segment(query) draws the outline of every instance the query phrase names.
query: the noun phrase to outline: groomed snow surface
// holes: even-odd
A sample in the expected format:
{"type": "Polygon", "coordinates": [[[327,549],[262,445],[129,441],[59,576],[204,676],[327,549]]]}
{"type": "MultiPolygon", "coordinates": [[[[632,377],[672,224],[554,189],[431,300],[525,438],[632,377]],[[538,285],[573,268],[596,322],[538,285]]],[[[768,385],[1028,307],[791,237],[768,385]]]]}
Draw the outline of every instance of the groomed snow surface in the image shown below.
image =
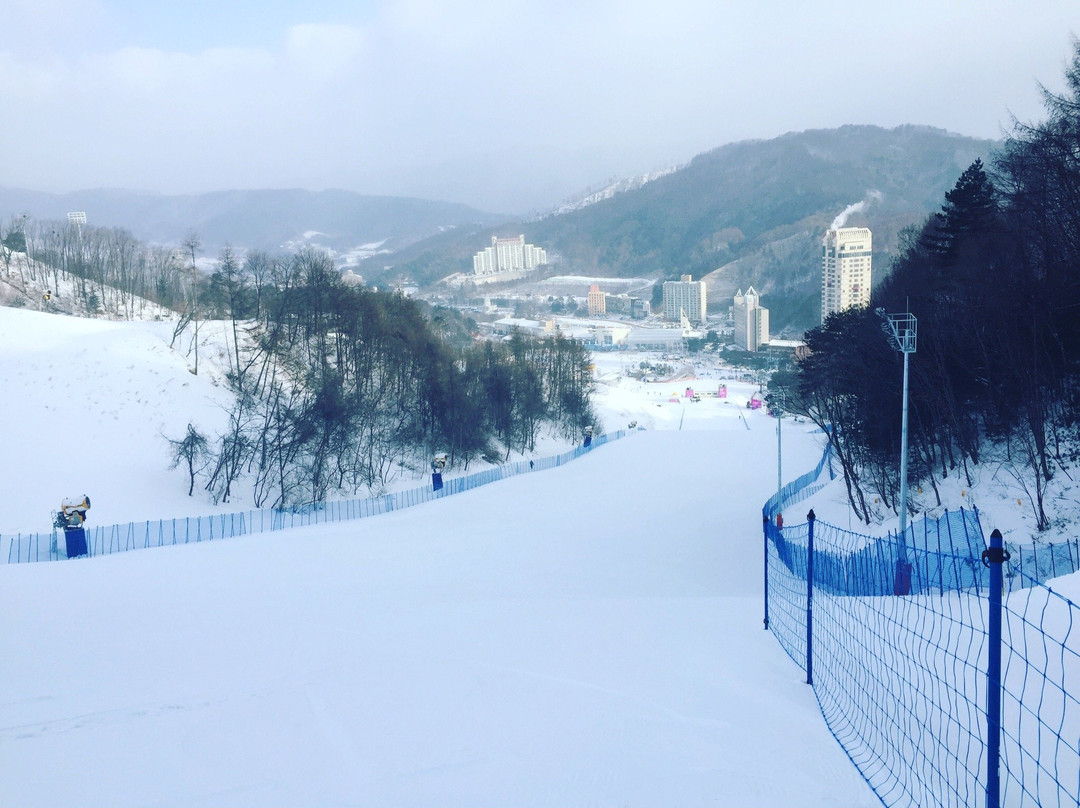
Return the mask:
{"type": "MultiPolygon", "coordinates": [[[[706,381],[645,385],[611,375],[597,399],[608,430],[634,419],[650,427],[555,470],[523,475],[461,495],[375,518],[212,542],[55,563],[0,565],[0,804],[10,806],[869,806],[880,804],[828,731],[801,672],[763,627],[760,506],[776,487],[776,422],[743,406],[753,387],[729,382],[732,399],[672,403],[669,394],[706,381]]],[[[5,399],[3,505],[33,531],[62,497],[89,493],[111,522],[211,509],[201,500],[187,501],[182,471],[168,471],[160,430],[178,434],[202,407],[214,418],[219,391],[193,375],[152,325],[109,325],[0,309],[0,368],[5,399]],[[71,454],[57,457],[30,438],[70,433],[71,454]],[[9,497],[13,489],[45,503],[28,508],[9,497]],[[32,345],[35,328],[47,332],[52,343],[32,345]]],[[[797,425],[784,426],[786,480],[812,467],[822,451],[819,437],[797,425]]]]}

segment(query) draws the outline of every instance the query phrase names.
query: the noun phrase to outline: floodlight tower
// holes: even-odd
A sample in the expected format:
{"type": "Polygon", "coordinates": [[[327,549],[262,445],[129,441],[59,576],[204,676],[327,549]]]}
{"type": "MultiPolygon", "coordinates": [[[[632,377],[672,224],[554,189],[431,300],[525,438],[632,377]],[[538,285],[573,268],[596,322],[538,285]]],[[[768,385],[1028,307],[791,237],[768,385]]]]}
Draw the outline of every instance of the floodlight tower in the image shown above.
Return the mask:
{"type": "Polygon", "coordinates": [[[87,223],[87,219],[85,211],[74,211],[67,213],[67,217],[70,224],[76,225],[78,238],[77,244],[78,256],[78,266],[82,267],[85,259],[82,238],[82,226],[87,223]]]}
{"type": "Polygon", "coordinates": [[[81,230],[82,225],[87,224],[87,217],[85,211],[75,211],[66,213],[69,223],[76,225],[78,234],[80,249],[82,243],[81,239],[82,235],[81,230]]]}
{"type": "MultiPolygon", "coordinates": [[[[908,483],[907,479],[908,441],[909,356],[916,351],[917,335],[917,319],[909,311],[902,314],[886,314],[883,308],[877,308],[876,313],[883,319],[882,328],[894,349],[902,353],[904,358],[903,374],[901,452],[900,463],[900,539],[897,564],[898,584],[902,565],[907,565],[906,550],[907,506],[908,483]]],[[[895,594],[908,594],[911,579],[907,578],[907,587],[894,586],[906,590],[895,594]]]]}

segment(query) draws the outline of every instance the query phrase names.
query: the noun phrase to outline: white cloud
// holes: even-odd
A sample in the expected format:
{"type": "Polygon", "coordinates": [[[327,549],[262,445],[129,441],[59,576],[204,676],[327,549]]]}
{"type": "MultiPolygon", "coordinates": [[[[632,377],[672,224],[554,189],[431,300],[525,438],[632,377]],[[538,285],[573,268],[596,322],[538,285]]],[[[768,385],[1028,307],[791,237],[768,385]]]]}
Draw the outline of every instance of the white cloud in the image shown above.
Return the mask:
{"type": "Polygon", "coordinates": [[[358,68],[365,46],[365,33],[358,27],[345,25],[304,24],[291,27],[286,33],[285,56],[289,64],[298,68],[306,75],[317,80],[330,81],[349,76],[358,68]]]}
{"type": "MultiPolygon", "coordinates": [[[[1070,44],[1066,20],[1078,19],[1070,3],[1048,0],[1034,12],[1026,5],[1004,0],[987,16],[975,0],[958,0],[946,10],[926,0],[888,11],[887,19],[845,0],[821,0],[784,6],[704,0],[677,0],[661,8],[643,0],[486,0],[464,4],[441,0],[395,0],[344,15],[319,0],[298,6],[288,24],[262,31],[253,46],[200,47],[196,25],[164,44],[144,27],[151,11],[125,15],[119,0],[47,0],[46,12],[37,11],[40,0],[14,0],[17,24],[0,37],[0,106],[18,110],[21,125],[0,128],[0,154],[17,154],[0,182],[53,190],[118,184],[177,192],[241,186],[342,184],[371,192],[450,196],[477,203],[531,193],[562,196],[611,176],[655,169],[734,140],[847,123],[927,123],[967,134],[996,136],[1012,110],[1029,119],[1039,115],[1037,80],[1057,87],[1070,44]],[[85,143],[96,159],[77,161],[63,156],[63,142],[85,143]],[[72,19],[82,26],[82,39],[72,33],[72,19]],[[130,32],[101,22],[125,21],[130,32]]],[[[225,6],[214,7],[214,43],[238,42],[245,21],[225,6]]]]}

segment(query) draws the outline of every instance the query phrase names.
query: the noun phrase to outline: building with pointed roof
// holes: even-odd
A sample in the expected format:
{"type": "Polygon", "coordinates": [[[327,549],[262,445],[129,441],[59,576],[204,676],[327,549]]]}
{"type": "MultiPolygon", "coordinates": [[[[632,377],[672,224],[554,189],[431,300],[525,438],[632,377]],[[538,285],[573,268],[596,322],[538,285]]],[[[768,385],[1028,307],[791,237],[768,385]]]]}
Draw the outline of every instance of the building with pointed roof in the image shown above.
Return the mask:
{"type": "Polygon", "coordinates": [[[749,352],[756,352],[769,343],[769,310],[760,306],[760,296],[752,285],[744,292],[740,290],[734,297],[733,313],[734,323],[734,341],[737,346],[749,352]]]}

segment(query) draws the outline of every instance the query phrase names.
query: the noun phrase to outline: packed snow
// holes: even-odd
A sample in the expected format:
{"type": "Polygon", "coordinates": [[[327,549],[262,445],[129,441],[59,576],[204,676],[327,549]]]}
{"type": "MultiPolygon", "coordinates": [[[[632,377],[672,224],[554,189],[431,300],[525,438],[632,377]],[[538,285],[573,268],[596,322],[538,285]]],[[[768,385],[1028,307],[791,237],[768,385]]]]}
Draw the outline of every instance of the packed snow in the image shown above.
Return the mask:
{"type": "MultiPolygon", "coordinates": [[[[880,804],[828,731],[802,674],[763,626],[760,505],[776,489],[776,421],[745,405],[758,387],[717,375],[646,383],[625,378],[621,358],[598,356],[598,409],[610,431],[634,421],[645,428],[557,469],[515,477],[463,494],[383,516],[207,543],[54,563],[0,565],[0,804],[24,806],[536,806],[615,805],[868,806],[880,804]],[[685,394],[718,389],[724,382],[728,398],[685,394]]],[[[17,531],[44,530],[61,497],[91,495],[90,518],[104,523],[210,512],[210,502],[189,496],[183,471],[169,469],[166,435],[179,436],[189,421],[210,431],[228,403],[207,342],[196,377],[185,341],[170,350],[171,324],[113,324],[0,308],[0,372],[5,396],[0,442],[5,449],[1,526],[17,531]]],[[[783,444],[787,480],[814,466],[823,446],[809,425],[785,422],[783,444]]]]}

